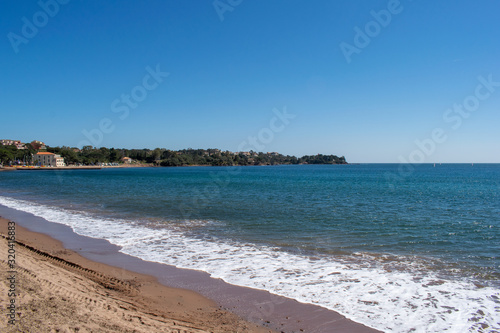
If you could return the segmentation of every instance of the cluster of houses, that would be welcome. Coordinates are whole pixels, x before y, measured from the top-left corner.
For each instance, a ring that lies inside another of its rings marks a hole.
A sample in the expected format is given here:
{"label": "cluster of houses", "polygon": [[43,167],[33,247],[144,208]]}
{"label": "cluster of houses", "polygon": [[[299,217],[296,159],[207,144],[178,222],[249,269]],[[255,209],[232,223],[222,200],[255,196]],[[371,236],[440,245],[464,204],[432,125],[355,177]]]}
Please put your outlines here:
{"label": "cluster of houses", "polygon": [[42,141],[35,140],[28,144],[24,143],[23,143],[19,140],[9,140],[3,139],[1,140],[0,141],[0,145],[5,146],[14,146],[18,149],[22,150],[27,149],[26,145],[30,145],[33,149],[39,150],[41,149],[45,151],[46,147],[45,143],[41,142]]}
{"label": "cluster of houses", "polygon": [[[33,163],[38,166],[55,167],[62,167],[66,166],[63,158],[59,155],[53,153],[47,152],[40,152],[40,151],[33,155]],[[14,146],[18,149],[22,150],[27,149],[27,144],[23,143],[18,140],[0,140],[0,145],[5,146]],[[34,149],[37,150],[46,150],[46,145],[42,141],[35,140],[28,144]]]}
{"label": "cluster of houses", "polygon": [[24,150],[22,149],[27,149],[25,144],[18,140],[0,140],[0,144],[4,146],[9,146],[13,145],[14,146],[18,149]]}

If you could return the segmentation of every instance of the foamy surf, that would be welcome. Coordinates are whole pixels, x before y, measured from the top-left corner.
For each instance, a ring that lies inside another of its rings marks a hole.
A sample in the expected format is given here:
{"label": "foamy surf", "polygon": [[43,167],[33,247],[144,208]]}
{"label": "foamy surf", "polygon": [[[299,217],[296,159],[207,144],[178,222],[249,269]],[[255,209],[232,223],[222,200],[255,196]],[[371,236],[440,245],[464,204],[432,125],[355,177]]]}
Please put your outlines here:
{"label": "foamy surf", "polygon": [[76,212],[11,198],[0,196],[0,205],[30,213],[50,221],[67,225],[80,235],[103,239],[122,247],[121,252],[146,260],[168,264],[183,268],[201,270],[232,284],[265,290],[306,303],[316,304],[338,312],[353,320],[383,331],[404,332],[492,332],[500,330],[500,290],[490,287],[479,287],[464,279],[445,279],[428,270],[424,270],[417,264],[412,266],[409,260],[401,259],[406,265],[405,270],[387,270],[380,263],[361,254],[352,258],[321,255],[313,257],[289,253],[273,247],[259,246],[226,241],[201,239],[188,236],[177,228],[153,228],[129,221],[96,217],[84,212]]}

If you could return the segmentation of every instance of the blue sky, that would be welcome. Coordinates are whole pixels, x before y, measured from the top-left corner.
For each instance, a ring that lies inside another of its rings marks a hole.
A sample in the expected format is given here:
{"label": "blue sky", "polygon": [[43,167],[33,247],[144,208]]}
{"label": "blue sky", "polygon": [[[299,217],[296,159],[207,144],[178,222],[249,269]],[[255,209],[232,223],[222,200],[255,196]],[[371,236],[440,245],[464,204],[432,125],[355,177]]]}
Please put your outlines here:
{"label": "blue sky", "polygon": [[51,146],[77,146],[85,143],[118,148],[218,148],[235,151],[242,148],[298,155],[322,153],[344,155],[349,162],[500,162],[500,26],[498,1],[362,1],[232,0],[202,1],[100,1],[58,0],[24,1],[2,0],[0,4],[1,29],[0,56],[1,138],[28,141],[39,139]]}

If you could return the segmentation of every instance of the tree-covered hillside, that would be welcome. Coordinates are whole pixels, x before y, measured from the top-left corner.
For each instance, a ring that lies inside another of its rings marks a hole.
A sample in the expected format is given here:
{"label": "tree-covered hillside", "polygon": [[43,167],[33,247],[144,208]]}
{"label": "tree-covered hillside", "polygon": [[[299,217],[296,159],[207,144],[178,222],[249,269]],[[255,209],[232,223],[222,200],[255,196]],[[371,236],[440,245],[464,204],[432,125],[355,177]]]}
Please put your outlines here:
{"label": "tree-covered hillside", "polygon": [[[65,161],[66,165],[94,165],[104,163],[119,163],[123,162],[122,158],[127,157],[131,158],[133,163],[146,163],[161,166],[184,166],[197,165],[220,166],[253,165],[303,164],[347,164],[345,158],[332,155],[317,155],[305,156],[298,158],[294,156],[284,155],[278,153],[246,152],[235,153],[216,149],[187,149],[176,151],[163,148],[149,149],[120,149],[103,147],[99,148],[86,146],[81,149],[66,147],[47,147],[46,151],[61,155]],[[0,160],[4,165],[30,163],[32,154],[37,152],[33,149],[18,150],[15,146],[0,146]]]}

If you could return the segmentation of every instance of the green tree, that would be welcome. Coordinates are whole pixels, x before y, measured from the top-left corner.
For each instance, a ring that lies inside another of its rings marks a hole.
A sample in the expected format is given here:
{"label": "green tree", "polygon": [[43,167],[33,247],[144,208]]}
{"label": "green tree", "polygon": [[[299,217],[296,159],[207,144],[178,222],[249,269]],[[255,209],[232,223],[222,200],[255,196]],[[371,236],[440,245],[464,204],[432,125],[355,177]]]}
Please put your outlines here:
{"label": "green tree", "polygon": [[66,165],[77,164],[81,163],[83,161],[82,160],[78,153],[76,152],[72,149],[63,149],[65,150],[61,150],[60,154],[62,158],[63,157],[66,164]]}
{"label": "green tree", "polygon": [[3,164],[9,164],[14,160],[14,156],[10,150],[2,148],[0,150],[0,160],[2,163]]}

